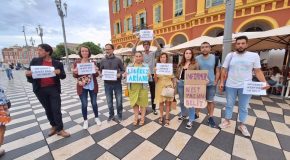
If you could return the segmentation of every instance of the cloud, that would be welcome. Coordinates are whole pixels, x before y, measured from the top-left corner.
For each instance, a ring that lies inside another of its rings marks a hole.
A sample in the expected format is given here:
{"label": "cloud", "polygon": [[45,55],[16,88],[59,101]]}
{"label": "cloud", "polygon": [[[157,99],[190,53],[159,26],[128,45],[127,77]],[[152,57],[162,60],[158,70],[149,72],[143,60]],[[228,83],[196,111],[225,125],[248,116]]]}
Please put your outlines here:
{"label": "cloud", "polygon": [[[31,36],[36,41],[36,45],[40,43],[40,38],[37,34],[35,29],[39,24],[43,27],[44,33],[43,39],[45,43],[51,44],[53,46],[63,42],[62,30],[60,17],[58,15],[54,0],[8,0],[1,0],[0,21],[0,48],[7,47],[17,44],[21,46],[25,45],[24,36],[22,30],[23,24],[25,27],[28,43]],[[68,14],[65,18],[65,25],[67,40],[67,42],[76,43],[81,43],[87,41],[92,41],[95,43],[99,43],[102,45],[109,43],[111,38],[110,29],[109,8],[107,0],[87,0],[83,1],[77,0],[66,0],[68,7]]]}

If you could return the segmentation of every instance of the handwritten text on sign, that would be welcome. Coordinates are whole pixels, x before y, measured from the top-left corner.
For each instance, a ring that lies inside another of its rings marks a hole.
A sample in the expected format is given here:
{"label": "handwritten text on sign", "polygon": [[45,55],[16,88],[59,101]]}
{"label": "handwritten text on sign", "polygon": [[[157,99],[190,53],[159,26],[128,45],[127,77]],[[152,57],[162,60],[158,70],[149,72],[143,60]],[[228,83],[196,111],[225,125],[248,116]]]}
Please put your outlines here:
{"label": "handwritten text on sign", "polygon": [[55,68],[54,67],[46,66],[31,66],[32,76],[33,79],[45,78],[54,77],[56,76],[54,72]]}
{"label": "handwritten text on sign", "polygon": [[173,67],[172,63],[157,63],[156,65],[157,71],[156,69],[156,74],[161,75],[172,75],[173,73]]}
{"label": "handwritten text on sign", "polygon": [[148,79],[149,69],[148,67],[127,67],[127,83],[148,83]]}
{"label": "handwritten text on sign", "polygon": [[261,89],[266,86],[266,83],[264,82],[246,82],[244,83],[243,94],[256,95],[266,95],[266,90]]}
{"label": "handwritten text on sign", "polygon": [[81,75],[92,74],[96,73],[95,67],[94,63],[79,63],[77,64],[78,74]]}
{"label": "handwritten text on sign", "polygon": [[200,84],[205,84],[205,85],[207,84],[207,80],[208,72],[207,70],[186,70],[185,73],[185,85],[195,84],[202,85]]}
{"label": "handwritten text on sign", "polygon": [[106,69],[102,70],[102,80],[117,80],[117,70],[104,70]]}
{"label": "handwritten text on sign", "polygon": [[207,104],[206,99],[206,90],[208,71],[206,70],[188,70],[185,72],[185,76],[184,95],[184,105],[187,107],[201,108],[205,108]]}
{"label": "handwritten text on sign", "polygon": [[153,30],[140,30],[140,40],[143,41],[149,41],[153,40],[154,35]]}
{"label": "handwritten text on sign", "polygon": [[186,107],[202,108],[206,107],[207,103],[205,99],[206,95],[206,85],[185,85],[184,90],[184,103]]}

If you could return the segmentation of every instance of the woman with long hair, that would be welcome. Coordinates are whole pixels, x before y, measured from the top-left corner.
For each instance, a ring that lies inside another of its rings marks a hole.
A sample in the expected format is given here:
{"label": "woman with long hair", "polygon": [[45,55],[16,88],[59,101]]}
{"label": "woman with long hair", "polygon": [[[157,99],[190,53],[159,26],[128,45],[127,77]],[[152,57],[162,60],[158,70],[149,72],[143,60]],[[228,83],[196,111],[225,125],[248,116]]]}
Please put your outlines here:
{"label": "woman with long hair", "polygon": [[88,100],[88,93],[89,93],[92,106],[94,114],[95,114],[95,121],[97,125],[101,125],[101,121],[98,117],[97,95],[98,91],[98,85],[96,77],[98,76],[98,70],[96,66],[95,65],[96,71],[96,73],[87,75],[79,75],[78,73],[77,64],[86,63],[91,63],[89,59],[91,55],[91,52],[89,48],[85,46],[81,46],[79,50],[79,55],[81,59],[81,60],[75,63],[74,62],[73,73],[73,77],[77,78],[77,94],[78,94],[81,101],[82,109],[82,114],[84,119],[83,128],[86,129],[88,128],[87,112]]}
{"label": "woman with long hair", "polygon": [[[155,70],[154,79],[156,84],[155,93],[155,98],[154,102],[155,104],[159,104],[159,108],[160,114],[159,123],[162,124],[163,122],[163,113],[164,109],[166,110],[165,121],[165,125],[169,125],[170,119],[169,115],[170,116],[169,112],[170,112],[171,103],[174,99],[174,97],[166,97],[161,95],[163,88],[168,87],[175,88],[175,86],[174,75],[160,75],[156,74],[156,68]],[[163,53],[158,57],[157,62],[158,63],[168,63],[168,55],[165,53]]]}
{"label": "woman with long hair", "polygon": [[192,107],[188,109],[185,108],[184,103],[184,85],[185,71],[188,70],[199,70],[199,66],[195,59],[193,51],[190,49],[186,49],[183,54],[182,59],[178,66],[176,74],[177,82],[177,87],[180,103],[181,113],[179,118],[178,119],[178,120],[182,121],[186,119],[187,117],[186,115],[188,111],[189,120],[186,126],[187,129],[191,129],[193,124],[193,122],[195,119],[195,109]]}

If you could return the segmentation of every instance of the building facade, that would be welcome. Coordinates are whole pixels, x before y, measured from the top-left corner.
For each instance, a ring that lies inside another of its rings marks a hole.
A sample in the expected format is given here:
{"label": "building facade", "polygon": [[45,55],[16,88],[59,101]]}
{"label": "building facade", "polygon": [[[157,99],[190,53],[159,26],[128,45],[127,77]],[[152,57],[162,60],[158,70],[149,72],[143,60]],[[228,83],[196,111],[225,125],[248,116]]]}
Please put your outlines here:
{"label": "building facade", "polygon": [[3,63],[12,63],[16,64],[18,63],[25,64],[29,64],[31,60],[35,57],[38,57],[38,55],[36,51],[36,48],[34,47],[28,46],[30,47],[26,48],[18,46],[13,46],[9,48],[6,48],[2,49]]}
{"label": "building facade", "polygon": [[[136,41],[135,33],[141,29],[153,29],[157,41],[164,46],[174,46],[203,35],[215,37],[223,35],[225,14],[225,0],[109,0],[111,31],[112,42],[116,48],[128,47],[131,48]],[[290,25],[290,0],[236,0],[236,4],[234,16],[233,32],[263,31],[281,27],[286,25]]]}

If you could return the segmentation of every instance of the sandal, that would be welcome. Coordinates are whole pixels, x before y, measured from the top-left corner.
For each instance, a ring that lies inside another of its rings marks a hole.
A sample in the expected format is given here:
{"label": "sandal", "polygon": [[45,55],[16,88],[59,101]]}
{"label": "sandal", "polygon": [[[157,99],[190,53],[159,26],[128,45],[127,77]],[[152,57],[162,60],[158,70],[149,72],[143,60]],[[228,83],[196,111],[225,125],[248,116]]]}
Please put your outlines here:
{"label": "sandal", "polygon": [[163,124],[163,119],[164,118],[160,117],[158,122],[160,123],[158,124]]}
{"label": "sandal", "polygon": [[170,122],[170,119],[165,119],[165,126],[169,126]]}
{"label": "sandal", "polygon": [[145,119],[142,120],[142,118],[139,123],[140,126],[144,125],[145,121]]}
{"label": "sandal", "polygon": [[136,126],[138,123],[138,119],[134,119],[133,125]]}

